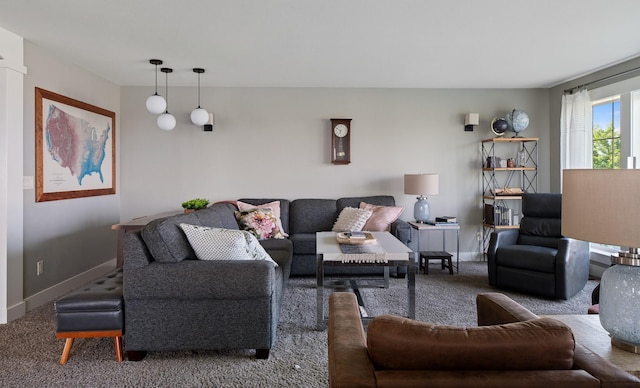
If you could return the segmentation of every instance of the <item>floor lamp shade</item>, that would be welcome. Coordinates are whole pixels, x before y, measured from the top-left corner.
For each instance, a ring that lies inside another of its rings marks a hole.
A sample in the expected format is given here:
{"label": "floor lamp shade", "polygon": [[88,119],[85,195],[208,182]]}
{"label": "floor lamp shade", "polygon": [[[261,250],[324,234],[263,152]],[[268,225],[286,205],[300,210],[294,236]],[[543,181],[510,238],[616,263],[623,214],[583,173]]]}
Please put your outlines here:
{"label": "floor lamp shade", "polygon": [[418,195],[416,204],[414,206],[414,217],[417,222],[428,222],[430,215],[430,210],[426,195],[439,194],[439,176],[436,174],[406,174],[404,177],[404,190],[405,194],[409,194]]}
{"label": "floor lamp shade", "polygon": [[600,286],[600,320],[602,325],[611,335],[613,344],[626,350],[638,353],[640,346],[640,259],[638,252],[640,244],[640,169],[578,169],[563,171],[562,224],[562,235],[586,241],[622,247],[617,255],[611,255],[612,266],[607,269],[602,276]]}

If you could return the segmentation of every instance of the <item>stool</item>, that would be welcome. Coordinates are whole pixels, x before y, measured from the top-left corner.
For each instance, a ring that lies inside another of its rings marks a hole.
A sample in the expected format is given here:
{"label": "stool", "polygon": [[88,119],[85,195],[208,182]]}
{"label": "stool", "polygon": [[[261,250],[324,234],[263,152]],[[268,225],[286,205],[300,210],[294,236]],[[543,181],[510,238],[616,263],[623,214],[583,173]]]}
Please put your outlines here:
{"label": "stool", "polygon": [[122,269],[120,268],[66,295],[55,303],[56,319],[57,326],[56,331],[56,338],[66,338],[64,349],[59,363],[63,365],[67,362],[75,338],[113,337],[117,362],[121,362],[123,358],[122,337],[123,333],[124,309],[122,290]]}
{"label": "stool", "polygon": [[[453,275],[452,254],[445,251],[420,251],[419,269],[421,269],[423,265],[423,258],[424,260],[424,274],[428,275],[429,260],[440,260],[441,262],[442,269],[448,267],[450,276]],[[445,266],[445,261],[448,263]]]}

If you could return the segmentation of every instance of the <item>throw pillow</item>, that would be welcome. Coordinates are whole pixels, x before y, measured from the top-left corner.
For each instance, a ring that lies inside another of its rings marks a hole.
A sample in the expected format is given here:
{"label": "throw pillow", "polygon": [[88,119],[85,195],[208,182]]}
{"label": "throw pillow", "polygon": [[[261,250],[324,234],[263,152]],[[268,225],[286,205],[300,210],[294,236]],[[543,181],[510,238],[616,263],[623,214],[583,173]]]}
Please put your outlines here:
{"label": "throw pillow", "polygon": [[268,254],[251,233],[246,231],[232,230],[227,229],[206,227],[182,223],[180,226],[184,232],[195,253],[197,258],[201,260],[266,260],[271,262],[276,266],[278,265]]}
{"label": "throw pillow", "polygon": [[274,201],[267,203],[259,205],[253,205],[245,202],[237,201],[236,205],[240,211],[246,211],[258,208],[270,209],[273,213],[277,220],[277,225],[283,237],[283,238],[289,236],[285,232],[281,220],[280,201]]}
{"label": "throw pillow", "polygon": [[246,211],[236,211],[235,216],[239,226],[242,229],[251,232],[259,239],[266,239],[271,238],[284,239],[284,234],[277,224],[277,219],[272,211],[272,210],[264,208],[256,208]]}
{"label": "throw pillow", "polygon": [[337,220],[333,226],[332,231],[339,232],[344,232],[361,231],[369,218],[370,218],[373,212],[372,210],[349,207],[345,207],[340,213]]}
{"label": "throw pillow", "polygon": [[359,206],[362,209],[372,210],[372,214],[362,229],[366,231],[389,231],[391,224],[399,218],[405,208],[401,207],[373,205],[362,201]]}

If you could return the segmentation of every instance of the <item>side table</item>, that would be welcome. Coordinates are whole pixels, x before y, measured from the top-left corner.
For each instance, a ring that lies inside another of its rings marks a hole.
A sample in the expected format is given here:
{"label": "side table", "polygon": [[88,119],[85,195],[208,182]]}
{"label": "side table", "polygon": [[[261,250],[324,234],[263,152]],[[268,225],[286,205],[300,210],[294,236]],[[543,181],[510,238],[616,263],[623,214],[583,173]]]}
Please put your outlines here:
{"label": "side table", "polygon": [[[456,273],[459,273],[459,245],[460,247],[459,235],[460,225],[456,223],[452,225],[434,225],[422,223],[414,221],[408,221],[408,223],[412,229],[412,234],[411,238],[413,241],[413,232],[414,228],[418,232],[417,249],[416,257],[420,260],[421,253],[421,231],[442,231],[442,248],[444,252],[446,249],[446,231],[456,231]],[[426,259],[425,261],[425,265],[429,265]],[[421,263],[419,261],[418,265]]]}

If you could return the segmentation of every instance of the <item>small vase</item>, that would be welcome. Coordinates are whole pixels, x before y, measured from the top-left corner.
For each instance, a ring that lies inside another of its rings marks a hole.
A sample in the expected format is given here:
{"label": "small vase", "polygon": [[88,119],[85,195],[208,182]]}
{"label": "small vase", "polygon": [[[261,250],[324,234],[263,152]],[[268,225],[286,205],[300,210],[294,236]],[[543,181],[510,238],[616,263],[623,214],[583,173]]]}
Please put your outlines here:
{"label": "small vase", "polygon": [[196,211],[196,209],[184,209],[184,213],[192,213]]}

